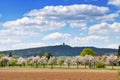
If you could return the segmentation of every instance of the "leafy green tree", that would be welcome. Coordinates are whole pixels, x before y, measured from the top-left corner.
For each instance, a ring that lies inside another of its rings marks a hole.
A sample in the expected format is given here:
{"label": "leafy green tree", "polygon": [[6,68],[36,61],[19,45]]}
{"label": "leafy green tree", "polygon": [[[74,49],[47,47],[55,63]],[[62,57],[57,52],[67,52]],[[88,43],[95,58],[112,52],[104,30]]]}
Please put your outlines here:
{"label": "leafy green tree", "polygon": [[40,50],[40,52],[38,52],[38,56],[41,57],[43,56],[43,54]]}
{"label": "leafy green tree", "polygon": [[120,47],[119,45],[118,54],[118,59],[120,56]]}
{"label": "leafy green tree", "polygon": [[91,55],[92,56],[96,56],[96,53],[90,48],[84,48],[80,54],[80,56]]}
{"label": "leafy green tree", "polygon": [[46,52],[44,55],[47,59],[48,58],[49,61],[50,57],[54,56],[50,53]]}
{"label": "leafy green tree", "polygon": [[63,64],[65,59],[60,57],[60,58],[57,59],[57,64],[60,65],[60,69],[61,68]]}
{"label": "leafy green tree", "polygon": [[12,53],[10,52],[8,56],[9,57],[13,57]]}

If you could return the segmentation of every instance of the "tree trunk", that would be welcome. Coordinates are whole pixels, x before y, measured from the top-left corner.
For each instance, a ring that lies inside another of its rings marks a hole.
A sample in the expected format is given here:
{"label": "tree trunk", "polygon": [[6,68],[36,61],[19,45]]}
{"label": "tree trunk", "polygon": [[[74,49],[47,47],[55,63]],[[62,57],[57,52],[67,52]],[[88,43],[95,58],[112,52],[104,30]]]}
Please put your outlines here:
{"label": "tree trunk", "polygon": [[70,68],[70,64],[68,64],[68,70]]}
{"label": "tree trunk", "polygon": [[112,64],[112,70],[113,68],[113,62]]}
{"label": "tree trunk", "polygon": [[77,68],[78,70],[78,65],[79,65],[77,62]]}
{"label": "tree trunk", "polygon": [[43,63],[43,68],[45,68],[45,65]]}
{"label": "tree trunk", "polygon": [[86,65],[85,63],[85,67],[86,69]]}
{"label": "tree trunk", "polygon": [[94,69],[95,67],[95,61],[94,63]]}
{"label": "tree trunk", "polygon": [[92,66],[90,62],[89,64],[89,68],[93,67]]}
{"label": "tree trunk", "polygon": [[36,68],[38,68],[38,64],[36,64]]}
{"label": "tree trunk", "polygon": [[53,69],[53,64],[51,64],[51,69]]}
{"label": "tree trunk", "polygon": [[62,65],[60,65],[60,68],[62,68]]}

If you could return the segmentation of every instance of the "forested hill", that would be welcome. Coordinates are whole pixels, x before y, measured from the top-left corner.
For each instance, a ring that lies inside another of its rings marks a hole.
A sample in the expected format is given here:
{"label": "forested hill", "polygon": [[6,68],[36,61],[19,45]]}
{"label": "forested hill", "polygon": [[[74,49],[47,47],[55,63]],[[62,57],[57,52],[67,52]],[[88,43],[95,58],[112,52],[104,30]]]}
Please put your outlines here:
{"label": "forested hill", "polygon": [[[32,48],[27,49],[15,50],[4,51],[0,51],[0,53],[7,54],[11,52],[14,54],[12,55],[22,56],[26,57],[30,56],[34,56],[38,55],[38,51],[39,53],[40,51],[44,53],[47,52],[51,53],[55,56],[75,56],[80,55],[80,52],[84,49],[82,48],[86,48],[86,47],[73,47],[66,45],[57,45],[53,46],[48,46],[44,47]],[[102,48],[88,47],[87,48],[91,48],[98,54],[96,55],[101,55],[108,54],[106,55],[111,54],[117,54],[117,49]]]}

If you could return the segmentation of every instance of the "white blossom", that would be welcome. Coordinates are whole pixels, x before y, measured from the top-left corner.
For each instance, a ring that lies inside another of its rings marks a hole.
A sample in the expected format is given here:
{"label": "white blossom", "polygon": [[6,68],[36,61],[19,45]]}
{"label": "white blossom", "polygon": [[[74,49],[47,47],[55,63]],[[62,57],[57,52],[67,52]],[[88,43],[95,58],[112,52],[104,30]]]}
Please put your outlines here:
{"label": "white blossom", "polygon": [[34,56],[30,56],[32,57],[28,57],[27,62],[29,64],[33,65],[33,62]]}
{"label": "white blossom", "polygon": [[89,55],[85,55],[83,58],[83,64],[85,64],[89,63]]}
{"label": "white blossom", "polygon": [[9,57],[5,56],[4,58],[3,56],[0,60],[0,61],[4,67],[5,66],[9,64],[8,63],[10,59]]}
{"label": "white blossom", "polygon": [[56,58],[54,57],[50,57],[50,58],[48,62],[49,65],[51,65],[51,69],[52,69],[54,64],[56,64]]}
{"label": "white blossom", "polygon": [[17,61],[17,64],[21,66],[25,65],[26,64],[26,60],[22,57],[19,57]]}
{"label": "white blossom", "polygon": [[35,56],[31,62],[32,64],[38,66],[38,65],[40,62],[39,63],[40,58],[41,57],[37,56],[36,57]]}
{"label": "white blossom", "polygon": [[89,66],[91,69],[92,65],[94,65],[96,61],[95,57],[94,57],[90,55],[85,55],[83,58],[83,63],[85,66],[86,69],[86,65],[90,65]]}
{"label": "white blossom", "polygon": [[73,63],[71,64],[76,64],[78,69],[78,65],[82,62],[82,57],[80,56],[75,56],[77,57],[73,58],[71,62]]}
{"label": "white blossom", "polygon": [[48,60],[48,64],[51,64],[49,65],[54,64],[56,63],[56,58],[54,57],[50,57],[49,62]]}
{"label": "white blossom", "polygon": [[76,56],[76,57],[72,59],[71,63],[74,64],[79,64],[80,63],[80,59],[81,57],[80,56]]}
{"label": "white blossom", "polygon": [[116,63],[117,59],[113,56],[115,55],[109,55],[111,56],[107,56],[107,60],[105,60],[109,63],[107,64],[111,64],[112,62],[112,64]]}
{"label": "white blossom", "polygon": [[113,56],[115,55],[111,55],[107,57],[106,64],[108,64],[112,65],[112,69],[113,69],[113,65],[117,63],[117,59]]}
{"label": "white blossom", "polygon": [[72,61],[72,58],[66,58],[64,62],[64,64],[68,66],[68,69]]}
{"label": "white blossom", "polygon": [[27,58],[29,59],[27,60],[32,61],[34,57],[32,56]]}
{"label": "white blossom", "polygon": [[47,58],[43,56],[42,56],[40,60],[39,59],[40,64],[45,65],[48,63],[48,58]]}

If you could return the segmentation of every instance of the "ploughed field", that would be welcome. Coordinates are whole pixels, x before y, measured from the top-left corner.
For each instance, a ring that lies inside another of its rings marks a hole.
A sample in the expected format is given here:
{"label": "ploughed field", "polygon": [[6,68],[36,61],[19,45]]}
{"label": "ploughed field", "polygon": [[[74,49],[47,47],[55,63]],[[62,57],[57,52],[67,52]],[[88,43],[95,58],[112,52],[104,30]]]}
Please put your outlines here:
{"label": "ploughed field", "polygon": [[19,68],[0,68],[0,80],[116,80],[117,76],[117,71],[111,70],[78,70],[62,69],[40,69],[24,68],[25,69]]}

